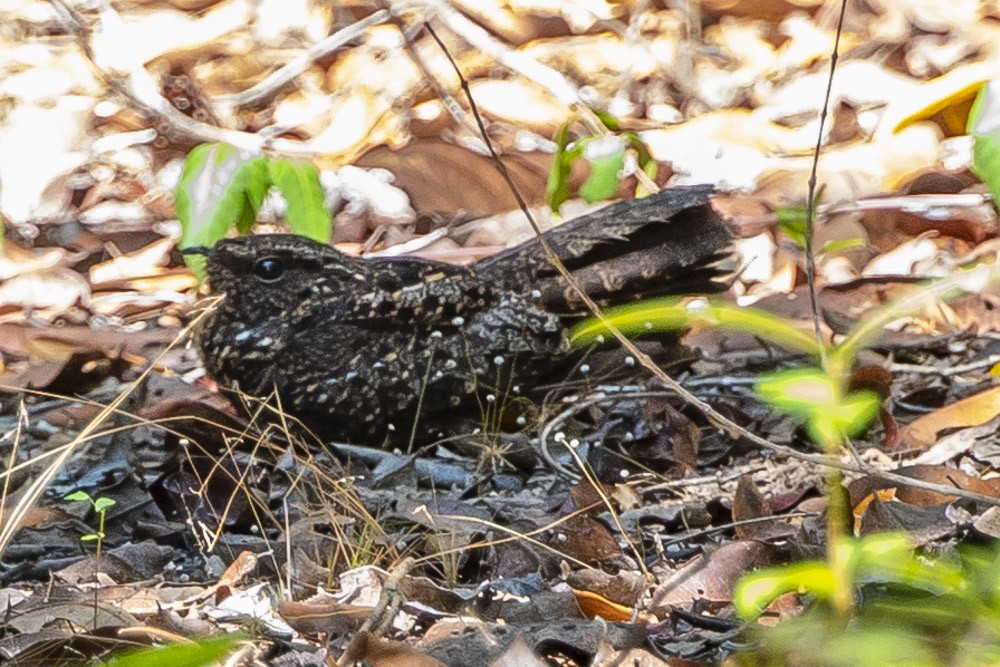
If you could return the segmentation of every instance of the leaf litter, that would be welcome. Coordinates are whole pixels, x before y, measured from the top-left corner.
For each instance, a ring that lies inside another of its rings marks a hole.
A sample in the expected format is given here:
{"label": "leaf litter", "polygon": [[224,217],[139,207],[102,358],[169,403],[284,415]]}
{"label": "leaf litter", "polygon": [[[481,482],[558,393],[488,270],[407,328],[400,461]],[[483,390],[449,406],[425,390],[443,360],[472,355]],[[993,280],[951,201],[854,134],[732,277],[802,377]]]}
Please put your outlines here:
{"label": "leaf litter", "polygon": [[[2,551],[0,656],[20,664],[62,664],[228,630],[256,628],[241,658],[276,664],[326,664],[337,655],[378,664],[532,664],[610,664],[627,656],[651,664],[714,663],[731,654],[742,636],[731,602],[735,580],[753,568],[816,556],[824,545],[819,467],[767,454],[719,434],[685,404],[644,382],[630,388],[660,395],[595,403],[566,421],[557,459],[569,471],[586,462],[593,477],[572,483],[504,441],[478,459],[422,453],[313,449],[288,432],[243,421],[215,393],[191,349],[169,346],[192,316],[197,284],[180,262],[172,195],[184,153],[222,128],[236,145],[259,146],[259,130],[274,138],[275,151],[314,157],[335,208],[334,241],[349,251],[388,251],[444,230],[420,255],[464,262],[520,240],[522,219],[463,111],[454,75],[432,43],[356,5],[262,2],[253,10],[242,1],[120,3],[85,18],[102,30],[90,41],[67,26],[58,4],[19,0],[2,9],[0,205],[5,221],[0,267],[1,451],[5,460],[3,524],[43,468],[151,363],[154,373],[71,454]],[[819,2],[788,2],[703,2],[699,19],[659,6],[526,2],[500,7],[435,2],[451,48],[529,205],[542,206],[553,132],[570,118],[566,93],[591,95],[642,137],[659,164],[659,185],[710,182],[722,190],[716,201],[736,228],[743,269],[731,288],[735,299],[807,325],[802,249],[779,223],[789,208],[802,205],[834,29]],[[971,86],[996,76],[997,14],[989,3],[870,2],[849,11],[820,166],[819,303],[824,336],[836,337],[918,282],[996,256],[997,216],[971,173],[960,118]],[[983,290],[899,319],[876,340],[865,363],[887,371],[880,423],[853,443],[861,461],[908,477],[998,498],[994,369],[998,361],[995,293]],[[715,408],[770,441],[808,449],[799,427],[759,405],[750,388],[755,376],[796,359],[750,335],[699,328],[686,337],[696,355],[680,378]],[[901,528],[923,547],[943,550],[974,535],[996,537],[995,507],[854,473],[846,479],[857,535]],[[61,498],[79,488],[114,499],[100,560],[79,536],[93,532],[95,517]],[[350,40],[295,60],[341,27],[370,19]],[[593,383],[542,413],[545,420],[603,388]],[[800,612],[803,601],[790,595],[774,603],[772,620]],[[280,225],[281,203],[265,205],[261,222]],[[635,182],[627,177],[618,195],[634,195]],[[140,71],[123,89],[114,78]]]}

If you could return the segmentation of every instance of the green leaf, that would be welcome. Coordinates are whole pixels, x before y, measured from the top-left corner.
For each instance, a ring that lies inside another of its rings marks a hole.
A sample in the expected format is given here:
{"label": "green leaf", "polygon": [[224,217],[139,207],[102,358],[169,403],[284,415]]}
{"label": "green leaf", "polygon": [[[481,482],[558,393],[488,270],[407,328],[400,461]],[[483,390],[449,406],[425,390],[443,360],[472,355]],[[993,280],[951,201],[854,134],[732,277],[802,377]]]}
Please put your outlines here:
{"label": "green leaf", "polygon": [[964,592],[966,575],[962,571],[959,563],[949,561],[944,558],[931,559],[919,557],[913,550],[908,536],[904,533],[883,533],[867,536],[856,542],[853,556],[856,580],[860,583],[891,583],[902,584],[940,595]]}
{"label": "green leaf", "polygon": [[996,201],[1000,201],[1000,80],[994,80],[983,86],[976,97],[970,112],[968,125],[969,133],[974,137],[972,171],[986,184]]}
{"label": "green leaf", "polygon": [[818,442],[827,442],[840,441],[844,436],[853,437],[864,432],[878,414],[881,404],[879,396],[873,391],[865,390],[849,394],[827,411],[817,413],[807,425],[814,440]]}
{"label": "green leaf", "polygon": [[590,160],[591,171],[588,177],[581,187],[580,192],[581,197],[589,203],[593,203],[609,199],[617,190],[620,177],[624,167],[625,152],[623,148],[614,153],[596,158]]}
{"label": "green leaf", "polygon": [[647,163],[655,161],[652,156],[647,143],[643,140],[639,134],[633,131],[627,131],[621,135],[628,143],[631,148],[636,151],[637,161],[644,169]]}
{"label": "green leaf", "polygon": [[93,504],[93,501],[90,495],[80,489],[64,497],[65,500],[76,502],[89,502]]}
{"label": "green leaf", "polygon": [[834,594],[835,581],[830,567],[823,561],[807,561],[789,565],[762,569],[742,577],[734,589],[733,604],[740,617],[746,620],[752,620],[758,617],[777,597],[790,592],[810,593],[820,599],[827,599]]}
{"label": "green leaf", "polygon": [[159,648],[142,649],[119,658],[112,658],[107,664],[112,667],[204,667],[217,663],[231,653],[243,638],[241,635],[226,635],[202,639],[194,644],[175,644]]}
{"label": "green leaf", "polygon": [[103,497],[98,497],[94,502],[94,511],[101,512],[107,509],[116,505],[116,500],[111,498]]}
{"label": "green leaf", "polygon": [[829,254],[848,250],[859,247],[863,247],[865,245],[865,241],[861,238],[857,237],[838,240],[833,240],[826,242],[821,250],[821,253]]}
{"label": "green leaf", "polygon": [[310,163],[284,158],[277,158],[269,162],[268,167],[271,182],[282,194],[287,204],[286,218],[289,225],[296,234],[324,243],[329,241],[332,231],[332,215],[325,203],[325,192],[320,182],[317,169]]}
{"label": "green leaf", "polygon": [[[806,245],[806,238],[808,214],[808,209],[804,204],[776,209],[775,214],[780,227],[794,242],[804,249]],[[825,190],[825,185],[820,185],[816,190],[813,200],[813,212],[817,211],[820,201]]]}
{"label": "green leaf", "polygon": [[569,124],[563,124],[556,133],[554,140],[556,146],[551,167],[549,171],[546,188],[546,199],[552,212],[558,213],[559,207],[569,198],[569,180],[571,165],[571,160],[567,160],[567,148],[569,141]]}
{"label": "green leaf", "polygon": [[[249,159],[230,146],[223,144],[203,144],[194,148],[187,157],[182,175],[175,197],[175,207],[181,226],[180,249],[198,246],[210,247],[226,236],[231,227],[246,230],[253,224],[268,186],[266,172],[261,170],[267,158],[259,157]],[[185,262],[200,279],[204,279],[204,256],[185,256]]]}
{"label": "green leaf", "polygon": [[268,167],[269,159],[265,156],[259,156],[246,162],[237,170],[234,186],[243,189],[246,200],[246,204],[241,211],[241,215],[236,221],[236,228],[241,235],[249,233],[263,204],[271,183]]}
{"label": "green leaf", "polygon": [[[651,160],[645,163],[640,163],[643,172],[655,183],[658,172],[658,164],[655,160]],[[642,182],[637,183],[635,198],[643,198],[653,194],[644,186]]]}
{"label": "green leaf", "polygon": [[820,368],[801,368],[772,373],[761,377],[755,386],[758,396],[776,409],[805,423],[814,441],[821,444],[841,441],[845,435],[852,436],[864,431],[878,413],[880,402],[878,395],[873,392],[865,390],[843,396],[840,382]]}
{"label": "green leaf", "polygon": [[807,207],[801,206],[791,206],[777,209],[775,213],[779,226],[795,243],[804,248],[806,244],[805,239],[807,216]]}
{"label": "green leaf", "polygon": [[[675,296],[644,301],[640,303],[607,310],[605,314],[606,319],[629,337],[654,332],[666,332],[682,330],[697,325],[719,327],[728,330],[748,333],[791,350],[817,356],[818,348],[815,338],[774,315],[758,309],[744,308],[716,299],[701,299],[689,303]],[[608,329],[599,319],[591,318],[575,326],[571,332],[571,342],[576,345],[588,345],[596,342],[597,338],[610,336]]]}
{"label": "green leaf", "polygon": [[[636,151],[636,158],[639,166],[646,175],[654,182],[655,182],[658,171],[658,164],[652,156],[648,146],[636,132],[628,131],[622,135],[628,142],[631,148]],[[637,186],[636,191],[636,197],[639,198],[645,197],[651,194],[645,186],[640,182]]]}
{"label": "green leaf", "polygon": [[97,540],[100,536],[97,534],[85,534],[80,537],[81,542],[82,541],[93,541]]}
{"label": "green leaf", "polygon": [[620,128],[620,124],[617,118],[608,112],[592,108],[591,110],[605,127],[613,132],[617,132]]}
{"label": "green leaf", "polygon": [[830,408],[839,402],[840,389],[838,384],[820,368],[800,368],[775,372],[762,376],[756,384],[756,392],[761,399],[781,412],[804,420],[810,418],[817,410]]}

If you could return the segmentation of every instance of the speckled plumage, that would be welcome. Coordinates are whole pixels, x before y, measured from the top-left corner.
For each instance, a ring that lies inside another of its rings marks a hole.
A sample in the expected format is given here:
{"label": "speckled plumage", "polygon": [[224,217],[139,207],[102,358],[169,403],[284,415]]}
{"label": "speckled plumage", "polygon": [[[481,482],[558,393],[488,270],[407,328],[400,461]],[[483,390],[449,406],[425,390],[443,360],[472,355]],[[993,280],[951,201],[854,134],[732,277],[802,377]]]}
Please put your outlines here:
{"label": "speckled plumage", "polygon": [[[377,445],[407,441],[417,418],[419,441],[459,428],[463,415],[474,419],[486,394],[502,390],[530,391],[573,357],[565,331],[581,306],[548,261],[538,241],[531,241],[465,267],[405,258],[361,259],[347,256],[327,246],[289,235],[265,235],[226,240],[205,253],[212,292],[225,295],[195,333],[208,372],[224,387],[263,399],[277,392],[281,407],[323,439]],[[546,235],[552,247],[592,297],[605,304],[621,303],[640,296],[715,290],[716,264],[725,253],[730,233],[709,206],[707,187],[672,189],[641,201],[619,203],[573,221]]]}

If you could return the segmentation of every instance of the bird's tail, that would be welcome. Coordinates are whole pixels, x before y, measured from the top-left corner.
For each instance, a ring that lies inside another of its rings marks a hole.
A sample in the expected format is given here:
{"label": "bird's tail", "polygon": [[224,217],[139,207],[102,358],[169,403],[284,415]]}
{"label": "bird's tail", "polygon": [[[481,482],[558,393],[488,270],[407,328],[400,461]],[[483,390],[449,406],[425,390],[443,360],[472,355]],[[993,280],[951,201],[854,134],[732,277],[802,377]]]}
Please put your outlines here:
{"label": "bird's tail", "polygon": [[[546,234],[549,247],[563,263],[583,290],[602,307],[620,305],[640,299],[670,294],[694,294],[714,292],[724,288],[724,277],[729,271],[724,262],[730,255],[731,231],[710,204],[711,186],[694,186],[668,189],[642,199],[616,203],[570,221]],[[505,288],[520,291],[540,290],[542,306],[553,312],[574,313],[582,306],[578,293],[568,285],[552,264],[543,246],[534,239],[475,264],[482,278]]]}

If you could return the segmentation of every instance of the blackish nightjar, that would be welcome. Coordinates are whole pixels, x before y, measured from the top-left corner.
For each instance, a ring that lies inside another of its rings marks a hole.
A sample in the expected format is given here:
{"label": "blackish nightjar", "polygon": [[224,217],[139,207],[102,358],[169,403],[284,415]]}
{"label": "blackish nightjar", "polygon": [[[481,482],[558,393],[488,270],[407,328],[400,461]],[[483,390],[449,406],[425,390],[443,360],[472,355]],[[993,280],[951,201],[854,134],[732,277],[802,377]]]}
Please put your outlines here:
{"label": "blackish nightjar", "polygon": [[[323,440],[370,445],[401,444],[412,438],[424,443],[465,430],[480,417],[484,405],[499,393],[528,396],[542,384],[555,382],[581,353],[569,345],[567,329],[587,314],[573,290],[567,287],[536,238],[465,267],[409,258],[362,259],[345,255],[329,246],[291,235],[257,235],[221,241],[213,249],[187,249],[206,255],[210,288],[223,298],[194,333],[208,373],[224,388],[271,401]],[[644,199],[617,203],[568,222],[545,235],[550,246],[585,291],[603,307],[659,295],[704,293],[721,289],[719,262],[728,255],[731,233],[709,204],[710,187],[695,186],[666,190]]]}

